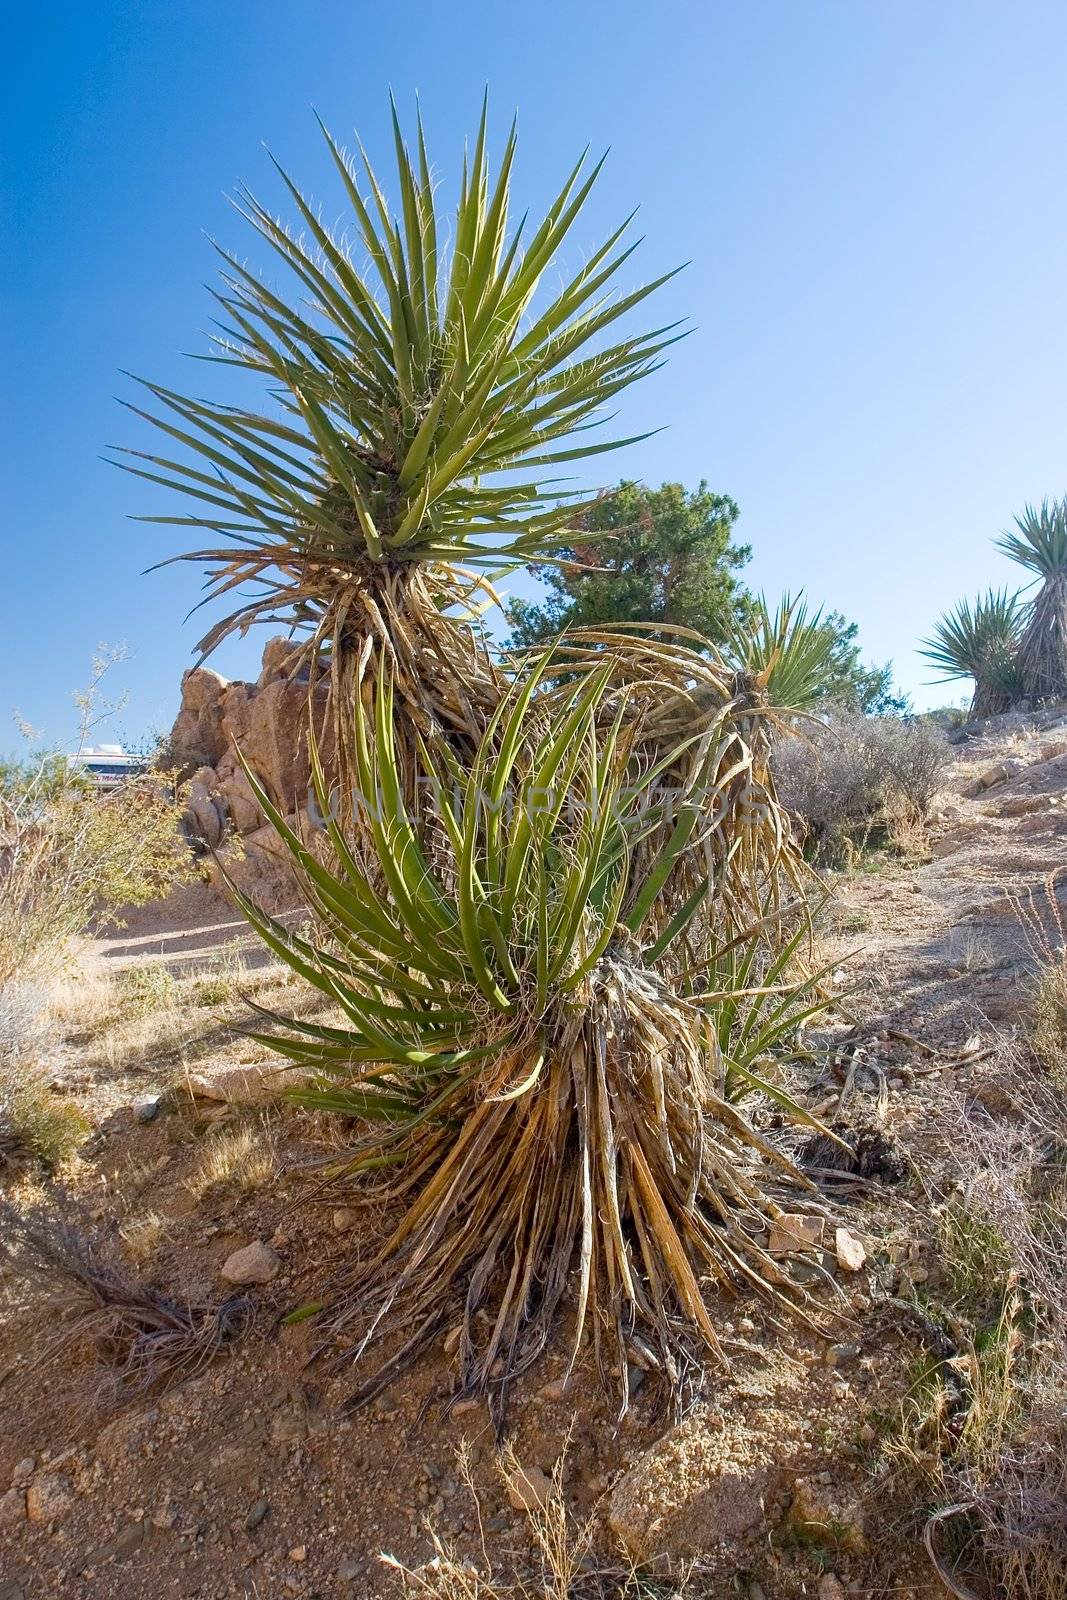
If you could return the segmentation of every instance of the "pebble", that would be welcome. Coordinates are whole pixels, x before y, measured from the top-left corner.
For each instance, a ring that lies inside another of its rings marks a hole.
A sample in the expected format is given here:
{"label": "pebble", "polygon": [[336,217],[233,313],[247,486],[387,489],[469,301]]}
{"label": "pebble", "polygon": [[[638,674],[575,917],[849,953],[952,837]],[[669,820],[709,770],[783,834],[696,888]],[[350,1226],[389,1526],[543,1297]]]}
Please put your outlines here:
{"label": "pebble", "polygon": [[836,1258],[839,1266],[845,1271],[856,1272],[862,1269],[866,1260],[866,1251],[862,1241],[843,1227],[837,1227],[835,1237]]}
{"label": "pebble", "polygon": [[333,1229],[337,1232],[346,1232],[354,1227],[358,1219],[358,1213],[355,1209],[347,1207],[337,1207],[332,1212],[331,1220]]}
{"label": "pebble", "polygon": [[548,1503],[554,1488],[552,1481],[539,1467],[519,1467],[517,1471],[509,1475],[506,1485],[506,1492],[509,1503],[515,1510],[532,1511],[542,1508]]}
{"label": "pebble", "polygon": [[21,1488],[27,1487],[35,1470],[36,1462],[32,1455],[19,1461],[13,1471],[11,1481],[13,1486]]}
{"label": "pebble", "polygon": [[291,1548],[288,1552],[289,1559],[300,1564],[306,1560],[307,1552],[306,1545],[301,1545]]}
{"label": "pebble", "polygon": [[147,1124],[151,1122],[159,1115],[162,1104],[161,1096],[145,1096],[133,1102],[133,1110],[137,1122],[141,1124]]}
{"label": "pebble", "polygon": [[861,1346],[853,1343],[838,1343],[830,1346],[825,1353],[824,1360],[828,1366],[837,1366],[850,1361],[858,1359],[862,1352]]}
{"label": "pebble", "polygon": [[245,1517],[243,1526],[247,1532],[253,1532],[263,1522],[269,1511],[269,1503],[264,1497],[255,1501],[249,1509]]}
{"label": "pebble", "polygon": [[281,1261],[276,1251],[263,1241],[256,1241],[235,1251],[227,1258],[221,1270],[222,1277],[232,1284],[239,1285],[264,1284],[271,1281],[281,1268]]}

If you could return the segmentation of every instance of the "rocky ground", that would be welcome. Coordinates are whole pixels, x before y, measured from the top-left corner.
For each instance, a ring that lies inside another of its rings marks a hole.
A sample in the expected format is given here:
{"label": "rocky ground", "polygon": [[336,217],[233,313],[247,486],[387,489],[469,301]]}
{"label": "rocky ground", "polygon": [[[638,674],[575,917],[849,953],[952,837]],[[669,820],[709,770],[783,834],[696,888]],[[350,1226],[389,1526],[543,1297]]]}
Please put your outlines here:
{"label": "rocky ground", "polygon": [[[567,1380],[562,1343],[518,1393],[505,1459],[479,1405],[440,1412],[449,1387],[450,1341],[368,1411],[344,1413],[352,1369],[315,1353],[314,1323],[280,1320],[314,1294],[330,1267],[373,1237],[373,1221],[307,1180],[336,1129],[274,1102],[274,1063],[236,1031],[245,987],[270,1000],[285,981],[273,968],[254,969],[231,912],[205,888],[188,889],[93,949],[64,999],[53,1067],[56,1090],[81,1104],[94,1132],[64,1176],[72,1195],[130,1270],[197,1304],[241,1293],[251,1309],[243,1336],[177,1381],[117,1397],[86,1341],[66,1344],[48,1301],[10,1280],[0,1287],[0,1600],[247,1596],[370,1597],[400,1592],[383,1552],[412,1569],[434,1557],[436,1537],[502,1584],[539,1569],[538,1539],[565,1505],[583,1594],[621,1594],[612,1573],[637,1565],[636,1593],[779,1600],[943,1596],[921,1546],[922,1512],[904,1494],[885,1445],[929,1333],[908,1309],[938,1282],[929,1197],[966,1117],[996,1115],[1003,1041],[1016,1027],[1040,938],[1057,939],[1055,890],[1042,887],[1067,856],[1067,718],[1016,718],[957,745],[931,820],[926,858],[874,853],[838,882],[833,914],[821,937],[843,997],[831,1044],[803,1085],[814,1107],[838,1126],[868,1130],[870,1180],[837,1182],[832,1192],[840,1226],[798,1243],[793,1268],[836,1314],[825,1338],[746,1298],[713,1306],[731,1365],[708,1373],[690,1411],[677,1423],[664,1413],[655,1377],[630,1369],[631,1408],[620,1423],[580,1368]],[[0,1186],[24,1204],[43,1182],[33,1166],[9,1162]]]}

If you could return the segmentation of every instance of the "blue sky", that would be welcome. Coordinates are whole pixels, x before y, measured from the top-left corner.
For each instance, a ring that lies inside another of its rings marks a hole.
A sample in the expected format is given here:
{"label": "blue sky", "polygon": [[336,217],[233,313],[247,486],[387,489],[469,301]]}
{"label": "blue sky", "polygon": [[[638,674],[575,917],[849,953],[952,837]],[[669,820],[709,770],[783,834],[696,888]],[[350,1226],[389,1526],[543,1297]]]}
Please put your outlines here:
{"label": "blue sky", "polygon": [[[624,397],[620,425],[627,434],[666,423],[665,433],[615,458],[615,474],[709,482],[741,503],[740,536],[755,547],[748,580],[773,592],[792,586],[858,620],[867,657],[895,660],[898,679],[922,704],[947,697],[926,687],[914,642],[959,595],[1013,576],[990,542],[1025,500],[1064,492],[1067,214],[1062,198],[1067,140],[1067,7],[1057,0],[701,0],[416,4],[184,0],[177,5],[98,2],[23,8],[9,32],[3,117],[4,561],[7,594],[0,637],[0,750],[14,746],[13,707],[55,740],[74,723],[70,699],[99,640],[129,646],[115,683],[131,691],[120,729],[134,736],[169,723],[198,630],[182,618],[198,594],[193,568],[140,573],[173,549],[167,532],[126,520],[149,506],[146,488],[100,461],[109,443],[144,443],[136,422],[114,400],[133,393],[120,368],[201,393],[212,372],[180,355],[205,348],[214,235],[241,251],[250,242],[225,199],[239,180],[281,205],[262,141],[314,192],[332,192],[311,106],[344,138],[354,129],[388,166],[387,88],[409,114],[418,89],[436,166],[450,176],[488,83],[498,139],[519,109],[518,203],[543,204],[585,142],[612,151],[570,259],[639,203],[642,276],[687,259],[692,265],[660,295],[659,317],[689,315],[696,329],[662,372]],[[248,645],[223,652],[216,665],[232,676],[253,664]]]}

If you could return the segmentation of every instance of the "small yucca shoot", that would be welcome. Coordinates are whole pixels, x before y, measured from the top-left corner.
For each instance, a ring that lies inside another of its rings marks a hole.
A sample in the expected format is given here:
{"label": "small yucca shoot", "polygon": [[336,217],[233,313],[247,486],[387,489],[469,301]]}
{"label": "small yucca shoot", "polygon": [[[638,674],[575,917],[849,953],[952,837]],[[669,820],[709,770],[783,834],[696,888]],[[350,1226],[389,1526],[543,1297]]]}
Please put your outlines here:
{"label": "small yucca shoot", "polygon": [[[332,1326],[361,1329],[360,1353],[378,1334],[404,1337],[352,1400],[376,1394],[441,1328],[459,1322],[457,1395],[488,1395],[499,1418],[511,1382],[540,1355],[569,1293],[576,1349],[589,1329],[602,1378],[615,1371],[625,1409],[627,1360],[636,1354],[678,1389],[694,1358],[720,1348],[705,1289],[740,1282],[795,1299],[791,1282],[760,1241],[779,1209],[772,1186],[786,1183],[801,1206],[804,1181],[785,1154],[758,1133],[726,1092],[713,1003],[684,997],[666,975],[666,958],[701,902],[696,895],[650,937],[649,913],[700,811],[683,801],[673,827],[641,810],[659,774],[655,763],[635,783],[631,759],[634,731],[619,710],[606,727],[599,713],[614,672],[610,657],[555,697],[537,696],[542,674],[535,670],[503,702],[468,773],[424,750],[426,774],[440,773],[417,824],[404,797],[395,751],[392,684],[380,679],[373,720],[358,706],[355,745],[372,849],[358,861],[330,823],[338,870],[325,868],[257,790],[257,797],[287,846],[322,931],[321,942],[298,937],[239,896],[241,906],[268,946],[337,1007],[339,1021],[328,1024],[266,1014],[273,1030],[258,1037],[316,1075],[302,1101],[357,1118],[362,1132],[340,1171],[381,1174],[358,1191],[369,1202],[399,1204],[398,1220],[376,1256],[334,1284]],[[652,836],[659,847],[637,857],[636,845]],[[320,805],[329,810],[319,769]]]}
{"label": "small yucca shoot", "polygon": [[735,621],[727,640],[726,660],[750,682],[754,694],[782,719],[812,712],[832,681],[835,634],[823,623],[821,610],[811,615],[799,596],[784,595],[773,611],[762,593],[752,602],[749,614]]}

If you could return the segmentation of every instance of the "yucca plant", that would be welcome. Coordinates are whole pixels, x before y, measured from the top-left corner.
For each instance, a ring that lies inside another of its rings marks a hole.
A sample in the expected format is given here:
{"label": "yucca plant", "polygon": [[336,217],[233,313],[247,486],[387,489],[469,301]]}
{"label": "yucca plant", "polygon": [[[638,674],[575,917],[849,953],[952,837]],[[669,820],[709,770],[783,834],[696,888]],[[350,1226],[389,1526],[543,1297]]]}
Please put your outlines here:
{"label": "yucca plant", "polygon": [[[511,1382],[541,1354],[571,1285],[575,1352],[589,1330],[603,1381],[617,1381],[625,1409],[627,1359],[661,1369],[676,1392],[696,1357],[721,1349],[705,1289],[743,1283],[795,1302],[798,1292],[760,1240],[780,1211],[774,1184],[789,1186],[791,1207],[810,1205],[800,1173],[726,1095],[713,1000],[702,1001],[698,976],[683,997],[668,976],[667,957],[700,903],[694,898],[650,935],[649,915],[702,807],[694,805],[669,828],[643,808],[672,749],[634,781],[635,728],[621,706],[606,726],[601,713],[616,667],[609,657],[558,695],[538,698],[544,663],[509,691],[467,772],[440,750],[422,749],[440,828],[427,835],[406,803],[396,750],[392,680],[380,677],[373,719],[357,703],[354,746],[373,859],[358,860],[330,821],[339,870],[321,866],[256,785],[257,798],[287,846],[323,933],[315,942],[296,936],[239,895],[241,906],[270,949],[337,1006],[337,1026],[264,1013],[272,1028],[257,1037],[317,1076],[303,1101],[356,1118],[362,1133],[339,1173],[382,1175],[359,1190],[366,1201],[398,1205],[399,1216],[375,1257],[336,1281],[328,1298],[331,1339],[352,1328],[358,1354],[381,1334],[405,1336],[352,1400],[369,1399],[447,1325],[459,1325],[457,1396],[488,1395],[499,1420]],[[321,766],[314,764],[322,806],[328,801]],[[660,843],[651,853],[636,848],[651,835]]]}
{"label": "yucca plant", "polygon": [[[709,939],[720,944],[764,917],[766,894],[778,896],[782,888],[805,894],[807,873],[791,835],[788,817],[777,801],[767,755],[777,712],[719,651],[691,629],[661,625],[662,638],[648,639],[638,625],[619,624],[610,629],[583,627],[570,630],[557,646],[547,670],[565,691],[571,679],[600,671],[606,656],[614,660],[611,680],[601,705],[602,719],[622,714],[632,735],[631,761],[639,774],[655,766],[651,808],[663,814],[681,806],[693,822],[649,916],[666,921],[695,895],[701,905],[676,950],[687,970],[706,958]],[[637,859],[659,847],[654,838],[637,847]]]}
{"label": "yucca plant", "polygon": [[1025,625],[1018,643],[1017,668],[1023,694],[1034,700],[1067,698],[1067,497],[1059,502],[1044,500],[1038,510],[1028,504],[1022,516],[1016,518],[1016,530],[1005,532],[997,542],[1001,550],[1024,567],[1041,586],[1026,610]]}
{"label": "yucca plant", "polygon": [[821,610],[810,615],[800,596],[793,597],[786,593],[773,611],[763,594],[753,598],[745,615],[734,620],[728,635],[725,653],[727,661],[749,682],[750,692],[768,707],[780,722],[808,714],[817,706],[832,680],[835,634],[823,623]]}
{"label": "yucca plant", "polygon": [[991,589],[972,604],[965,599],[941,618],[929,639],[922,641],[921,655],[931,662],[943,679],[973,678],[972,716],[989,716],[1003,712],[1024,692],[1018,659],[1026,612],[1017,595]]}
{"label": "yucca plant", "polygon": [[474,631],[455,615],[455,607],[476,609],[493,571],[548,559],[586,503],[559,486],[558,468],[635,441],[616,438],[587,443],[607,401],[655,367],[678,326],[607,342],[603,336],[672,273],[626,294],[612,292],[635,245],[622,243],[629,219],[587,255],[579,271],[541,291],[602,167],[579,160],[538,225],[511,227],[509,212],[516,137],[513,126],[494,174],[489,160],[487,107],[465,162],[452,228],[445,227],[420,120],[414,156],[404,142],[394,107],[397,213],[361,147],[362,173],[323,129],[350,213],[341,229],[328,229],[315,206],[279,166],[301,233],[293,230],[244,190],[236,205],[263,245],[290,272],[297,294],[274,288],[227,250],[213,361],[254,374],[261,393],[248,407],[185,396],[149,382],[158,410],[133,409],[182,448],[176,456],[123,451],[131,471],[186,496],[188,512],[143,520],[209,530],[227,542],[177,556],[206,565],[206,602],[244,596],[200,641],[202,655],[254,623],[278,621],[305,632],[310,653],[329,662],[341,757],[347,753],[350,706],[363,674],[389,661],[399,711],[426,735],[442,729],[474,747],[503,690],[501,678]]}

